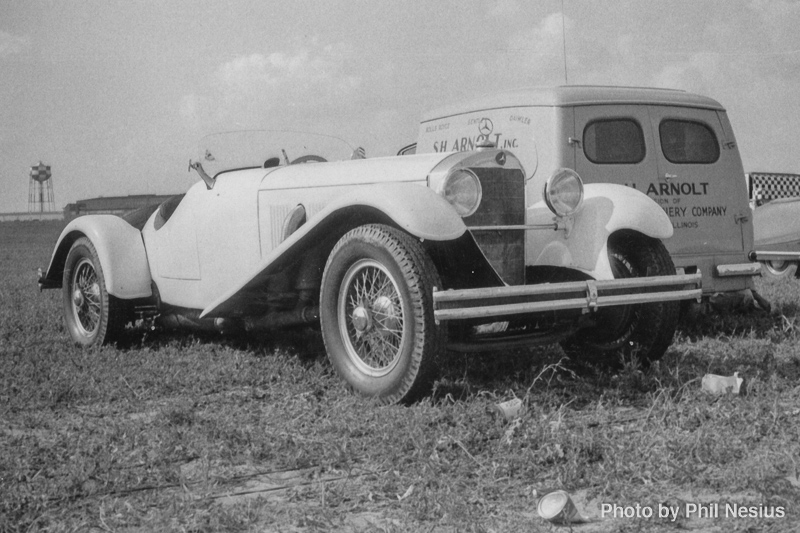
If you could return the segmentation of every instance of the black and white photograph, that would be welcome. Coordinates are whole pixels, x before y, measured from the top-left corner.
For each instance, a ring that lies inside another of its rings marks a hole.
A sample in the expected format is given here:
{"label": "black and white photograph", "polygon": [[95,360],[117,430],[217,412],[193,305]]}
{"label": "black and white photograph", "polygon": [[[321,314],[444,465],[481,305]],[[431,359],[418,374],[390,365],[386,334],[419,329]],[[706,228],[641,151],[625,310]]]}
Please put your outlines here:
{"label": "black and white photograph", "polygon": [[800,3],[796,0],[485,0],[329,0],[282,2],[271,0],[8,0],[0,21],[0,532],[473,532],[797,532],[800,524],[800,152]]}

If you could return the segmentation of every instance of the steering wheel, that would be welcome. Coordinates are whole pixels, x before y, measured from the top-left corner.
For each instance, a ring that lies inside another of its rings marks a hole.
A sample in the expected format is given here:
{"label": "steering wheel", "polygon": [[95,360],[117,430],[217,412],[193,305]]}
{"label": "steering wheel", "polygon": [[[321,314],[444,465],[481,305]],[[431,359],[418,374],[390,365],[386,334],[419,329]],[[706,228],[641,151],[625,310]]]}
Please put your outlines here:
{"label": "steering wheel", "polygon": [[316,162],[328,162],[325,158],[315,155],[304,155],[293,160],[290,164],[298,164]]}

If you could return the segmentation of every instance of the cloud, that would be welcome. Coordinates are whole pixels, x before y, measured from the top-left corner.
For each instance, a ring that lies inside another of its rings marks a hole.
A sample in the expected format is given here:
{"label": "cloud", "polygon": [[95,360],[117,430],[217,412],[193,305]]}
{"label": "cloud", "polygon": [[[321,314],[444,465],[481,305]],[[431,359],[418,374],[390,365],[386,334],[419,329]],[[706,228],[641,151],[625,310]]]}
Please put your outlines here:
{"label": "cloud", "polygon": [[7,32],[0,30],[0,58],[3,58],[20,53],[29,46],[29,39],[26,37],[15,36]]}
{"label": "cloud", "polygon": [[520,6],[517,0],[495,0],[489,12],[491,16],[498,18],[508,18],[518,14],[521,11]]}
{"label": "cloud", "polygon": [[201,126],[201,122],[203,117],[204,109],[208,107],[207,103],[204,98],[194,93],[182,97],[179,104],[179,115],[183,118],[185,123],[193,130],[197,129]]}
{"label": "cloud", "polygon": [[278,120],[289,121],[293,111],[302,109],[304,113],[322,112],[325,108],[341,107],[344,103],[354,101],[362,85],[362,77],[348,73],[348,63],[354,55],[346,45],[334,45],[320,46],[313,45],[309,47],[287,51],[259,52],[240,56],[222,64],[217,68],[205,93],[201,92],[184,96],[180,103],[180,114],[191,125],[211,122],[213,126],[250,127],[264,127]]}
{"label": "cloud", "polygon": [[700,93],[708,93],[711,86],[716,86],[722,80],[729,76],[731,72],[729,64],[723,69],[719,56],[706,53],[698,53],[690,56],[685,60],[667,65],[650,78],[649,85],[657,87],[674,88],[682,89]]}
{"label": "cloud", "polygon": [[[780,70],[786,75],[800,75],[800,35],[789,21],[800,20],[800,2],[793,0],[744,0],[737,10],[724,12],[712,17],[697,17],[695,11],[683,13],[665,12],[662,17],[643,17],[640,23],[624,20],[612,26],[608,24],[635,6],[614,3],[614,12],[597,8],[576,14],[577,21],[567,17],[563,22],[566,27],[566,44],[563,40],[562,14],[553,12],[500,39],[500,45],[492,52],[473,61],[471,73],[489,90],[528,85],[555,85],[565,83],[616,85],[653,85],[685,89],[700,92],[718,89],[722,83],[735,87],[741,85],[740,75],[773,75]],[[493,13],[515,8],[514,0],[493,4]],[[522,22],[522,16],[512,16],[511,27]]]}
{"label": "cloud", "polygon": [[[658,62],[660,69],[649,81],[655,85],[679,88],[697,92],[749,93],[747,99],[753,94],[762,94],[763,84],[792,94],[800,62],[800,54],[796,52],[800,42],[792,25],[785,21],[800,19],[800,2],[752,0],[741,17],[724,21],[719,20],[707,23],[703,26],[701,50],[683,57],[665,58]],[[752,92],[757,86],[760,90],[756,93]]]}
{"label": "cloud", "polygon": [[323,88],[336,95],[340,95],[358,87],[361,78],[345,75],[343,66],[346,50],[342,47],[328,46],[315,53],[304,49],[291,54],[283,52],[274,52],[266,56],[258,53],[237,58],[221,66],[217,72],[217,76],[226,89],[241,92],[249,92],[253,90],[263,90],[265,86],[270,87],[298,89]]}
{"label": "cloud", "polygon": [[563,28],[569,36],[574,28],[574,21],[568,17],[562,18],[562,12],[557,12],[544,17],[537,25],[514,32],[494,57],[476,61],[473,65],[473,71],[477,76],[496,78],[506,85],[510,83],[515,86],[532,84],[543,85],[562,83],[564,78],[564,54]]}
{"label": "cloud", "polygon": [[748,7],[754,16],[750,19],[760,20],[758,35],[759,40],[766,41],[774,50],[781,50],[789,43],[797,44],[797,22],[800,18],[800,3],[795,0],[752,0]]}

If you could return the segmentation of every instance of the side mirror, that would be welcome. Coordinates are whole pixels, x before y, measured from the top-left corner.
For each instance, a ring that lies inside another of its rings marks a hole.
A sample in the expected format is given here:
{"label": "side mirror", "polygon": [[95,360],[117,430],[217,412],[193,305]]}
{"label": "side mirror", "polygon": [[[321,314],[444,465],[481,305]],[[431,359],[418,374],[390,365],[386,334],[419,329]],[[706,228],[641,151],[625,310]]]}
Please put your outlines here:
{"label": "side mirror", "polygon": [[208,190],[214,189],[215,180],[208,175],[203,168],[201,162],[192,162],[190,159],[189,164],[189,171],[194,169],[205,183]]}

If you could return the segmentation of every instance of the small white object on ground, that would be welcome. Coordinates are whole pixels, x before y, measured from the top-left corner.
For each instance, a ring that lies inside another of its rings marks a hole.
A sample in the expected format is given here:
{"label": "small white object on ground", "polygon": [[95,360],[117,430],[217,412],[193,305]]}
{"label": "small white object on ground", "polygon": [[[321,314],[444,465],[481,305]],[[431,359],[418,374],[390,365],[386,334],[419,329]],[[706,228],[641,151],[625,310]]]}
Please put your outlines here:
{"label": "small white object on ground", "polygon": [[712,374],[706,374],[702,379],[701,386],[704,391],[715,394],[724,394],[726,393],[739,394],[745,379],[738,377],[738,372],[734,372],[733,376],[724,376]]}
{"label": "small white object on ground", "polygon": [[541,517],[555,524],[577,524],[585,521],[577,509],[568,493],[562,490],[556,490],[543,495],[540,497],[537,507],[537,511]]}

